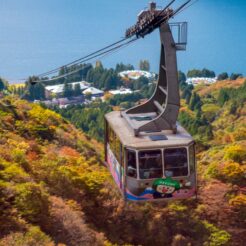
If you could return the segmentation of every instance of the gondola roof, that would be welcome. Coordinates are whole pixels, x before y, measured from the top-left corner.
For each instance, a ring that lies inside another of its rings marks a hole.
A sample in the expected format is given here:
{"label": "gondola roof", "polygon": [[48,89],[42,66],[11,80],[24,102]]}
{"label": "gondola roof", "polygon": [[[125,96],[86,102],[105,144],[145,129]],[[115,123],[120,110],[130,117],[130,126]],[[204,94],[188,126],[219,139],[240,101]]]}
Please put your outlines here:
{"label": "gondola roof", "polygon": [[[173,135],[172,131],[168,131],[141,133],[136,137],[134,133],[125,119],[121,116],[121,112],[117,111],[114,111],[109,113],[105,116],[110,126],[119,138],[122,144],[128,148],[141,149],[148,149],[168,147],[176,147],[187,146],[193,143],[194,141],[190,134],[182,127],[179,124],[177,127],[177,133]],[[143,124],[145,121],[135,121],[136,124]]]}

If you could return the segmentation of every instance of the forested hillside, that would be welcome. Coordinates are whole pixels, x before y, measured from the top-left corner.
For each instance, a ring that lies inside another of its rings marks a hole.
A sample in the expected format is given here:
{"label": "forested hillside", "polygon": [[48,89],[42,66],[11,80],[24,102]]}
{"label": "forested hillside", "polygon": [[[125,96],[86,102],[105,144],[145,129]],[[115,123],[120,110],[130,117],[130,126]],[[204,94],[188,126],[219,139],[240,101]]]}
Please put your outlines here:
{"label": "forested hillside", "polygon": [[[222,81],[210,86],[203,85],[193,88],[182,82],[181,86],[182,106],[179,121],[193,134],[197,141],[198,175],[198,199],[157,204],[153,203],[124,203],[106,168],[102,165],[102,144],[87,136],[58,114],[42,107],[13,97],[6,97],[0,100],[0,159],[0,245],[55,245],[59,243],[67,245],[174,245],[243,245],[246,239],[246,197],[245,193],[246,149],[246,84],[243,78],[235,81]],[[86,117],[98,121],[103,119],[98,117],[98,109],[94,108],[91,117],[89,110]],[[112,102],[109,106],[103,113],[112,109]]]}

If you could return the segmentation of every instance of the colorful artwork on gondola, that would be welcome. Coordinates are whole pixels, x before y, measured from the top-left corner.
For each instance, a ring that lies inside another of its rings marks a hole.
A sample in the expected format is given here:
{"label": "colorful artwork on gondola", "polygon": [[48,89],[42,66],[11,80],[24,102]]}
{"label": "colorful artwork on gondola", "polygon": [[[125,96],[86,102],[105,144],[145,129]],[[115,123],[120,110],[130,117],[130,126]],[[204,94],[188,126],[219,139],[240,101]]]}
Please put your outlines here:
{"label": "colorful artwork on gondola", "polygon": [[143,191],[139,191],[141,192],[139,194],[135,194],[128,189],[126,191],[126,197],[128,200],[139,201],[144,200],[165,199],[172,198],[176,199],[180,199],[194,197],[195,195],[195,190],[194,186],[190,186],[190,183],[182,183],[169,177],[167,178],[162,178],[154,180],[152,186],[148,187]]}
{"label": "colorful artwork on gondola", "polygon": [[118,187],[121,188],[122,186],[123,174],[123,170],[122,170],[120,165],[116,159],[114,155],[109,146],[108,144],[107,146],[107,162],[111,173]]}
{"label": "colorful artwork on gondola", "polygon": [[154,199],[159,198],[169,198],[173,197],[173,193],[177,190],[180,190],[181,186],[179,182],[180,181],[174,180],[173,179],[169,177],[165,179],[156,179],[153,183],[152,187],[155,192],[153,193],[153,197]]}

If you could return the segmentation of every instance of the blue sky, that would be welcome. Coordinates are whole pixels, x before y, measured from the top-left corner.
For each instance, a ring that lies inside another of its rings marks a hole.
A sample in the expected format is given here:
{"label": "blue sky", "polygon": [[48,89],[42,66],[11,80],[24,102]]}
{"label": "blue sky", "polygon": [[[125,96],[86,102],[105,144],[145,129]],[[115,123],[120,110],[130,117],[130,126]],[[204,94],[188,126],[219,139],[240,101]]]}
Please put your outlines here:
{"label": "blue sky", "polygon": [[[136,14],[148,4],[148,0],[70,0],[0,0],[0,76],[13,80],[35,74],[41,73],[80,57],[118,40],[124,36],[125,29],[136,22]],[[195,5],[184,11],[172,21],[188,21],[189,25],[187,51],[178,53],[178,65],[180,70],[186,71],[193,68],[201,68],[205,67],[213,70],[218,73],[226,71],[230,73],[235,72],[246,74],[246,0],[199,0]],[[104,59],[103,64],[108,67],[114,67],[117,62],[131,63],[137,67],[140,59],[146,59],[150,61],[152,71],[158,71],[160,45],[158,31],[132,45]],[[163,0],[158,0],[156,5],[163,6],[169,1]],[[176,0],[176,7],[186,0]]]}

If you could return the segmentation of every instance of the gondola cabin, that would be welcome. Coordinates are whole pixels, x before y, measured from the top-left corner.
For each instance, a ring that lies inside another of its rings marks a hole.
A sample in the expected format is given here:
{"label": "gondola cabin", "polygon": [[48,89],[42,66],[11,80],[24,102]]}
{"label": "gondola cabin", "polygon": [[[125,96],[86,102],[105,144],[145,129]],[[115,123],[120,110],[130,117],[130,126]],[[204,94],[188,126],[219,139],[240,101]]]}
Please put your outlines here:
{"label": "gondola cabin", "polygon": [[180,126],[178,126],[176,135],[169,131],[139,133],[139,136],[135,136],[124,117],[123,118],[120,111],[113,111],[105,115],[105,161],[113,177],[125,200],[140,201],[145,201],[159,199],[182,199],[194,197],[196,193],[196,186],[195,159],[194,142],[191,136]]}

